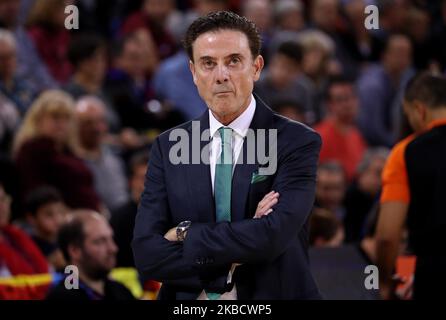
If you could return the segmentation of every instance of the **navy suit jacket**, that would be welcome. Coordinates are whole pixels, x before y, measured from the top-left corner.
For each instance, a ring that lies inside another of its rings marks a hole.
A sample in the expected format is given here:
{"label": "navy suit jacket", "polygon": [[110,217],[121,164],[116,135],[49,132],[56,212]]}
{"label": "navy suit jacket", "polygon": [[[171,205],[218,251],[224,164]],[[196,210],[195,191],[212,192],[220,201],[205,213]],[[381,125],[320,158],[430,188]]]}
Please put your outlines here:
{"label": "navy suit jacket", "polygon": [[[169,141],[170,130],[160,135],[153,144],[143,192],[136,220],[132,245],[137,268],[143,278],[157,280],[163,283],[159,296],[160,299],[196,299],[203,289],[213,292],[226,292],[235,282],[239,299],[318,299],[320,295],[309,269],[307,221],[314,201],[317,163],[321,144],[320,135],[306,126],[276,114],[256,96],[256,109],[250,128],[254,129],[277,129],[277,171],[256,183],[251,183],[253,173],[257,172],[261,162],[249,163],[237,164],[233,173],[231,211],[231,222],[216,222],[209,164],[172,164],[169,160],[169,153],[177,141]],[[258,202],[272,189],[280,193],[279,201],[270,215],[257,219],[253,219]],[[163,236],[171,228],[186,220],[193,221],[184,242],[169,242]],[[175,128],[188,133],[190,145],[190,154],[192,158],[192,121]],[[209,116],[207,111],[198,119],[201,132],[209,128]],[[228,285],[226,281],[230,265],[235,262],[243,264],[235,269],[232,284]],[[247,155],[247,143],[243,143],[243,155]],[[204,147],[210,141],[202,141],[199,146]]]}

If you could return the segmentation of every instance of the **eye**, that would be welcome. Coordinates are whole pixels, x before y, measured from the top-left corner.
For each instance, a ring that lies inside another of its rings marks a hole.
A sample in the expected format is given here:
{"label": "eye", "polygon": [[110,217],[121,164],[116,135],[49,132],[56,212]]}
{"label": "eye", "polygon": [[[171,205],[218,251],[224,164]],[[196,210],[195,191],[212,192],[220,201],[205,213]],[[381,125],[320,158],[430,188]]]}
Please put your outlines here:
{"label": "eye", "polygon": [[238,57],[232,57],[230,61],[230,64],[233,65],[238,64],[240,62],[240,58]]}
{"label": "eye", "polygon": [[205,60],[203,63],[203,65],[207,68],[212,68],[214,66],[214,62],[211,60]]}

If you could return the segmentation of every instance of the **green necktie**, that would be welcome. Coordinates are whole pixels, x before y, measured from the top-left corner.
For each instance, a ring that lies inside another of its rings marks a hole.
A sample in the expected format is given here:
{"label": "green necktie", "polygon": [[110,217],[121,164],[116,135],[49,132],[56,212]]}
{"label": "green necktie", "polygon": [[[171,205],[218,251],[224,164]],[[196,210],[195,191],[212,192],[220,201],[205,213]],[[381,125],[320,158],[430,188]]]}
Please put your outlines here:
{"label": "green necktie", "polygon": [[[214,183],[214,194],[216,210],[216,221],[231,221],[231,197],[232,175],[233,164],[232,157],[232,129],[230,128],[221,127],[218,131],[219,131],[221,138],[221,153],[216,165]],[[206,293],[209,300],[217,300],[221,295],[217,293]]]}
{"label": "green necktie", "polygon": [[219,131],[221,138],[221,153],[215,167],[214,190],[214,194],[216,209],[216,218],[217,222],[222,221],[231,221],[231,196],[232,174],[233,165],[232,156],[232,129],[230,128],[220,127]]}

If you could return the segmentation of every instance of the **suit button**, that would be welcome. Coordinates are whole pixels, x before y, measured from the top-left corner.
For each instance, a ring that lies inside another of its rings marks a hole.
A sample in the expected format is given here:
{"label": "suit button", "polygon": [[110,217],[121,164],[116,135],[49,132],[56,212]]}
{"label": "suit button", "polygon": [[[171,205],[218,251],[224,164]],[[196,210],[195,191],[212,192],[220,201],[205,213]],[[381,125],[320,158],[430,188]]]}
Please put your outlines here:
{"label": "suit button", "polygon": [[197,263],[195,264],[202,265],[204,264],[204,259],[202,258],[196,258],[195,262]]}
{"label": "suit button", "polygon": [[214,263],[214,259],[212,258],[206,258],[206,263],[208,264],[210,264]]}

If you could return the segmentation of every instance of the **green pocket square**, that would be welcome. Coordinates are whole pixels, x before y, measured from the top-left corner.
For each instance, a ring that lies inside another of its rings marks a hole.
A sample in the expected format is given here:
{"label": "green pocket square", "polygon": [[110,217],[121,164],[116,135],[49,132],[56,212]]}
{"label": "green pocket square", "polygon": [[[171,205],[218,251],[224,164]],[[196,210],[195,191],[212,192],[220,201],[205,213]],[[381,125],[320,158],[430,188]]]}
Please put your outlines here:
{"label": "green pocket square", "polygon": [[257,173],[253,173],[252,175],[251,184],[258,183],[258,182],[266,180],[269,177],[266,175],[261,175]]}

